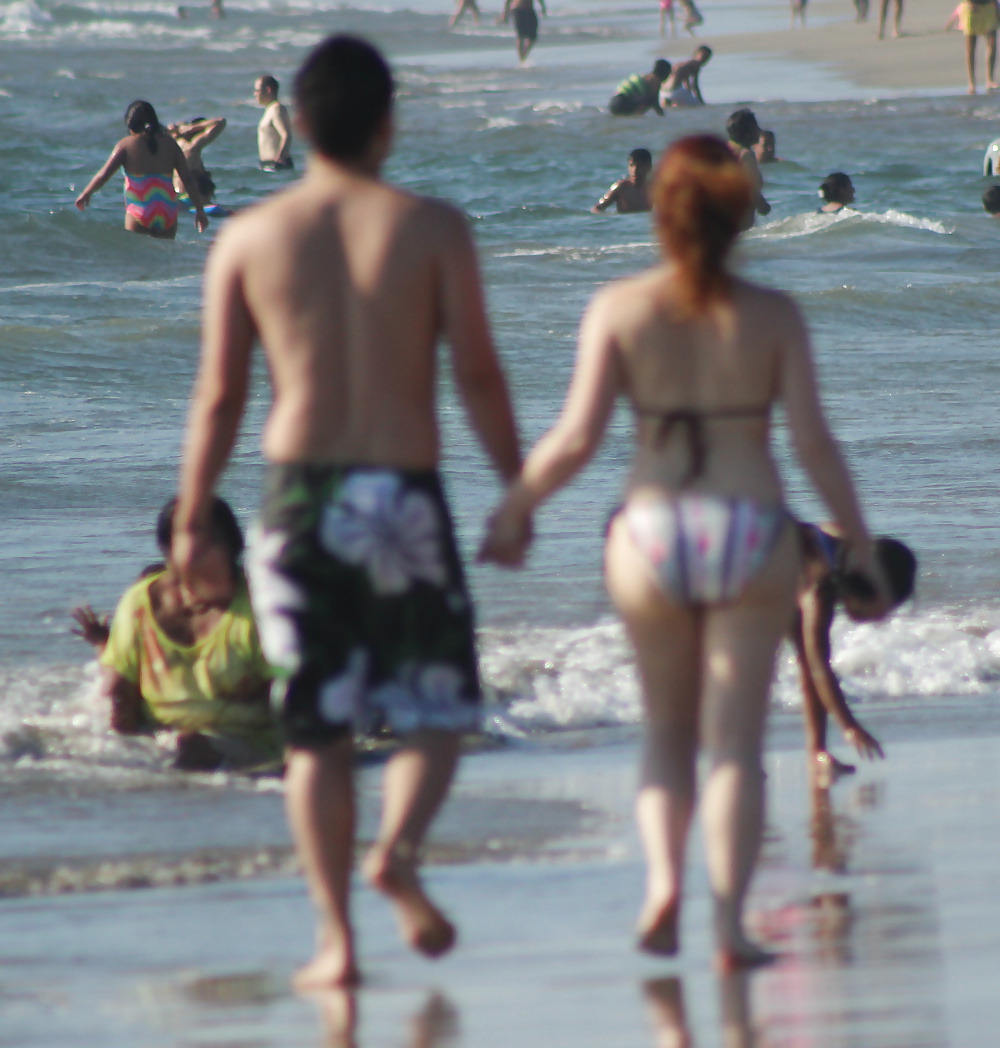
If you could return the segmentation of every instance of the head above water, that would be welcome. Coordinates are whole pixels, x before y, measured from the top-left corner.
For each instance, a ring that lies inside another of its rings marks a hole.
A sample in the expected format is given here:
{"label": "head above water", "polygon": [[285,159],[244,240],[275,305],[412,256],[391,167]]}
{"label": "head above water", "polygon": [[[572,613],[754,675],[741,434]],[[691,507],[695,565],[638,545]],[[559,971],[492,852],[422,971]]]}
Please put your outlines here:
{"label": "head above water", "polygon": [[750,148],[757,142],[761,132],[755,115],[750,108],[741,108],[731,114],[727,121],[726,132],[730,141],[744,148]]}
{"label": "head above water", "polygon": [[849,176],[842,172],[834,172],[827,176],[820,187],[820,194],[827,203],[851,204],[855,198],[854,188]]}
{"label": "head above water", "polygon": [[775,156],[776,144],[775,134],[772,130],[761,129],[757,145],[758,147],[757,154],[759,160],[773,160]]}
{"label": "head above water", "polygon": [[255,82],[253,90],[255,97],[271,100],[277,99],[279,92],[279,83],[272,75],[261,75]]}
{"label": "head above water", "polygon": [[1000,215],[1000,184],[988,187],[984,192],[982,196],[982,201],[984,209],[993,216]]}
{"label": "head above water", "polygon": [[679,139],[666,150],[658,165],[651,193],[656,227],[664,253],[675,263],[675,304],[683,314],[698,315],[716,300],[727,297],[730,283],[725,261],[751,206],[752,190],[748,176],[726,143],[714,136],[698,135]]}
{"label": "head above water", "polygon": [[134,100],[127,108],[124,119],[128,131],[133,134],[145,134],[151,152],[155,153],[157,149],[156,136],[161,127],[155,110],[150,102],[143,100]]}
{"label": "head above water", "polygon": [[636,148],[630,152],[628,159],[628,163],[638,171],[644,170],[648,172],[652,166],[652,158],[649,150],[642,148]]}
{"label": "head above water", "polygon": [[672,70],[672,64],[666,59],[660,58],[655,61],[652,69],[652,73],[661,83],[670,77]]}
{"label": "head above water", "polygon": [[377,135],[385,129],[392,110],[394,83],[388,64],[372,45],[361,39],[345,35],[337,35],[327,39],[310,54],[296,76],[294,89],[296,106],[304,131],[318,152],[328,158],[341,161],[359,161],[367,154]]}
{"label": "head above water", "polygon": [[[214,496],[210,507],[209,526],[211,538],[226,551],[234,568],[238,565],[244,550],[244,539],[242,531],[233,511],[227,502],[218,496]],[[172,539],[173,523],[177,499],[173,498],[163,505],[159,513],[156,524],[156,537],[157,545],[164,558],[169,561]]]}

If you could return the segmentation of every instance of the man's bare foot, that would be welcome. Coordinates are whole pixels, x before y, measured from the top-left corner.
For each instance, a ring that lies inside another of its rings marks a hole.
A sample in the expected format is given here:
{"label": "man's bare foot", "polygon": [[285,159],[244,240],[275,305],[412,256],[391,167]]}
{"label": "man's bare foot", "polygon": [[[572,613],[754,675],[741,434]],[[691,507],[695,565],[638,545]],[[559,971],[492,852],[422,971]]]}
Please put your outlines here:
{"label": "man's bare foot", "polygon": [[425,893],[416,870],[415,856],[406,854],[403,844],[391,849],[375,844],[364,861],[363,872],[371,885],[385,895],[394,905],[403,939],[413,948],[428,957],[435,958],[447,952],[454,944],[457,931]]}
{"label": "man's bare foot", "polygon": [[745,939],[740,945],[719,950],[716,955],[715,965],[720,974],[729,974],[740,971],[772,964],[778,960],[779,954],[766,950]]}
{"label": "man's bare foot", "polygon": [[678,929],[679,907],[677,901],[661,906],[647,906],[640,918],[638,948],[647,952],[661,956],[674,956],[678,950]]}
{"label": "man's bare foot", "polygon": [[337,938],[332,933],[321,929],[315,957],[306,965],[298,970],[292,978],[293,989],[300,992],[312,992],[355,987],[361,982],[361,976],[355,962],[352,945],[349,939],[338,944]]}

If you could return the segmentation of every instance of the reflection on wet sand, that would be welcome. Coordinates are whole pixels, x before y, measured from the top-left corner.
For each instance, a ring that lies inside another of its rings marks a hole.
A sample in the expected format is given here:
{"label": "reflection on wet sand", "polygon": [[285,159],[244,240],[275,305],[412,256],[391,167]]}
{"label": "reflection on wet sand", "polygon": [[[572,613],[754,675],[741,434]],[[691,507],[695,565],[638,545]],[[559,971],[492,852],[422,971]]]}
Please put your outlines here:
{"label": "reflection on wet sand", "polygon": [[[332,989],[310,995],[315,1002],[319,1011],[324,1033],[322,1048],[358,1048],[357,1031],[359,1015],[358,992],[354,990]],[[432,992],[427,997],[423,1005],[408,1023],[408,1035],[402,1042],[409,1048],[443,1048],[457,1037],[459,1030],[458,1010],[440,993]]]}
{"label": "reflection on wet sand", "polygon": [[[647,981],[643,987],[656,1037],[655,1048],[696,1048],[689,1029],[681,979],[677,976]],[[735,972],[718,977],[723,1048],[765,1048],[764,1042],[758,1040],[751,1013],[750,992],[751,980],[760,972]]]}

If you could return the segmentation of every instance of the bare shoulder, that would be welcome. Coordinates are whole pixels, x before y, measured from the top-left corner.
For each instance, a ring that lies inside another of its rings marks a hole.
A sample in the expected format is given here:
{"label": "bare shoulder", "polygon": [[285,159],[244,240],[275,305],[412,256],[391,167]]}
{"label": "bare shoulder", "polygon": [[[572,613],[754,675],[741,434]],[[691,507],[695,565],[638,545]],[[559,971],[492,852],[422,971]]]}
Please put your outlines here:
{"label": "bare shoulder", "polygon": [[739,278],[734,278],[734,288],[738,301],[742,303],[757,317],[761,317],[771,329],[780,332],[800,331],[803,327],[804,321],[800,309],[792,297],[783,291],[750,282]]}
{"label": "bare shoulder", "polygon": [[587,309],[587,320],[592,323],[600,323],[617,332],[624,332],[647,323],[656,311],[662,299],[660,292],[665,276],[663,267],[655,267],[639,274],[606,284],[595,293]]}
{"label": "bare shoulder", "polygon": [[415,225],[435,243],[443,247],[464,244],[471,241],[471,231],[468,219],[464,212],[452,204],[436,198],[417,196],[398,189],[393,190],[403,198]]}

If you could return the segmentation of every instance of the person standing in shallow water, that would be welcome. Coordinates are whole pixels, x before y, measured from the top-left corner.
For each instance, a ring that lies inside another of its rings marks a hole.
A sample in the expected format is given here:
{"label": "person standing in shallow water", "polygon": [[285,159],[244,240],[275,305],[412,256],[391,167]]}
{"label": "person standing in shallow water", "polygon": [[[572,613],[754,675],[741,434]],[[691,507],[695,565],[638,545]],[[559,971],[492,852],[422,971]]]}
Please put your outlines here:
{"label": "person standing in shallow water", "polygon": [[[498,23],[506,24],[513,15],[516,35],[516,46],[519,59],[522,64],[526,62],[528,55],[536,42],[538,30],[538,16],[534,8],[534,0],[505,0],[504,8]],[[544,0],[538,0],[543,15],[547,14]]]}
{"label": "person standing in shallow water", "polygon": [[287,109],[279,100],[279,83],[273,76],[263,75],[255,81],[253,92],[255,100],[265,109],[258,125],[258,165],[262,170],[273,171],[294,169],[294,162],[291,156],[292,134],[292,123]]}
{"label": "person standing in shallow water", "polygon": [[209,226],[199,191],[183,152],[174,140],[160,124],[153,105],[143,100],[136,100],[130,104],[125,114],[125,123],[129,134],[117,143],[108,159],[75,201],[76,206],[81,212],[88,206],[94,193],[104,185],[119,168],[123,169],[125,181],[125,230],[161,239],[175,239],[179,206],[174,185],[175,171],[196,208],[195,227],[201,233]]}
{"label": "person standing in shallow water", "polygon": [[506,386],[489,333],[473,241],[465,217],[448,205],[398,190],[379,179],[392,139],[393,77],[379,53],[363,41],[341,36],[324,41],[306,60],[294,85],[298,119],[314,150],[304,178],[229,221],[213,247],[206,269],[203,350],[187,431],[173,544],[174,561],[193,599],[207,599],[216,583],[204,561],[206,514],[214,486],[231,451],[247,395],[253,343],[261,340],[274,394],[262,441],[268,466],[260,521],[250,545],[248,576],[263,649],[277,679],[272,695],[289,740],[285,800],[291,829],[320,922],[316,956],[295,978],[300,989],[354,984],[359,978],[350,912],[350,883],[355,842],[353,733],[382,723],[403,740],[385,768],[381,826],[363,865],[364,876],[393,903],[404,940],[426,956],[437,957],[453,946],[456,930],[425,892],[418,871],[421,845],[456,771],[460,734],[478,727],[481,694],[474,643],[473,616],[438,472],[440,437],[435,408],[437,343],[446,339],[456,386],[473,426],[502,480],[511,481],[520,467],[519,442]]}
{"label": "person standing in shallow water", "polygon": [[686,845],[697,793],[697,756],[703,744],[711,766],[703,789],[702,811],[713,898],[717,964],[723,971],[765,963],[773,957],[746,937],[742,912],[762,839],[764,804],[763,739],[775,654],[793,616],[799,563],[798,544],[770,447],[770,418],[775,405],[782,402],[798,456],[850,542],[849,568],[873,578],[877,596],[885,591],[847,468],[827,426],[817,392],[807,331],[795,303],[782,293],[747,283],[730,272],[725,262],[753,198],[754,186],[727,144],[709,135],[679,139],[666,151],[652,182],[655,225],[665,255],[662,265],[598,291],[582,321],[576,367],[560,418],[532,451],[492,519],[480,556],[501,564],[520,565],[532,536],[532,512],[587,463],[599,446],[619,395],[629,400],[635,414],[637,442],[623,507],[609,522],[605,552],[606,585],[630,636],[642,684],[646,732],[637,813],[647,863],[647,890],[638,925],[639,948],[662,956],[676,954]]}
{"label": "person standing in shallow water", "polygon": [[652,168],[652,160],[649,151],[643,148],[637,148],[630,153],[628,159],[628,177],[615,183],[601,199],[592,207],[592,213],[601,213],[614,204],[618,213],[648,212],[651,208],[649,193],[649,178]]}

